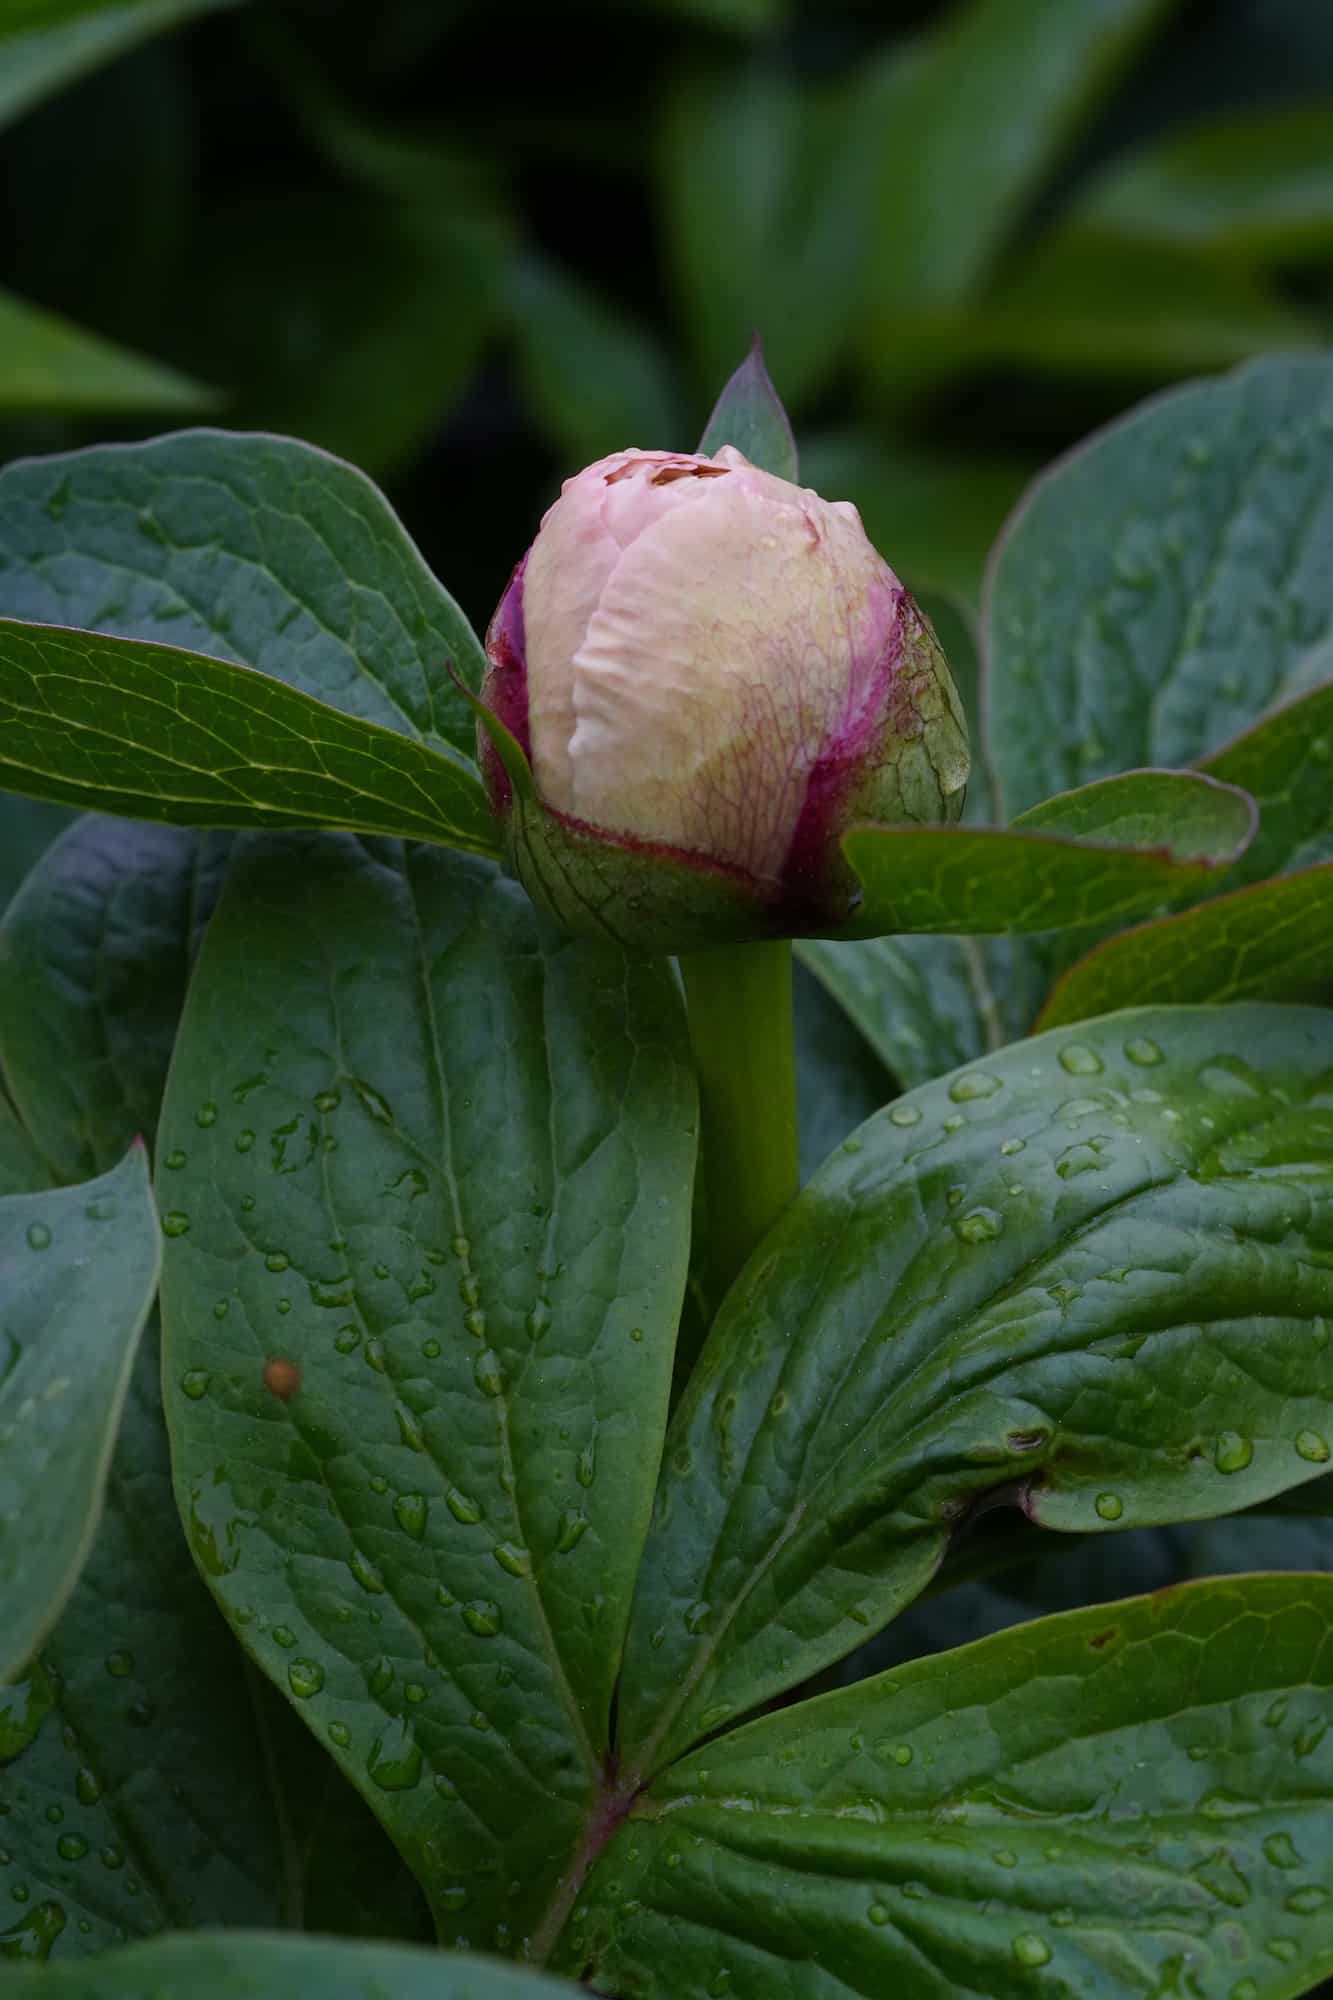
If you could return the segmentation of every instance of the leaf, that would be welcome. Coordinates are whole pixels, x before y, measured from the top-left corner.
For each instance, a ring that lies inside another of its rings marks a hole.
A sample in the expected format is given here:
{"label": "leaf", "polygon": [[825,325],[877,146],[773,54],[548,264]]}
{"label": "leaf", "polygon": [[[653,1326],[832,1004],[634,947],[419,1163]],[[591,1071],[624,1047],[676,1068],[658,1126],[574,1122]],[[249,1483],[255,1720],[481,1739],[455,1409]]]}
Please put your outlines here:
{"label": "leaf", "polygon": [[795,1033],[801,1177],[807,1180],[829,1152],[893,1094],[893,1082],[865,1037],[858,1033],[836,1003],[838,998],[799,967],[794,978]]}
{"label": "leaf", "polygon": [[9,0],[0,27],[0,126],[7,124],[48,95],[146,39],[192,17],[232,4],[235,0],[123,0],[123,4],[108,4],[108,0]]}
{"label": "leaf", "polygon": [[824,497],[850,500],[859,509],[869,538],[913,591],[936,589],[952,596],[976,613],[987,552],[1033,471],[1023,462],[887,445],[851,431],[820,434],[803,445],[804,480]]}
{"label": "leaf", "polygon": [[104,447],[9,465],[0,472],[0,612],[14,618],[173,644],[257,669],[345,712],[470,758],[475,747],[475,722],[451,675],[479,686],[485,656],[462,611],[434,578],[379,490],[354,468],[291,439],[195,430],[131,446]]}
{"label": "leaf", "polygon": [[216,400],[212,392],[164,365],[132,352],[6,292],[0,292],[0,416],[34,411],[57,414],[196,411]]}
{"label": "leaf", "polygon": [[685,436],[679,391],[670,360],[662,344],[558,267],[533,255],[515,264],[508,288],[510,326],[525,395],[541,425],[570,465],[583,465],[629,444],[671,449]]}
{"label": "leaf", "polygon": [[563,1959],[606,1991],[644,1993],[668,1963],[673,1997],[695,2000],[722,1986],[739,2000],[781,1992],[795,2000],[910,1991],[915,2000],[1076,1990],[1103,2000],[1176,1990],[1284,2000],[1333,1966],[1333,1731],[1328,1730],[1333,1579],[1298,1576],[1210,1582],[1046,1619],[763,1719],[703,1749],[657,1780],[596,1866]]}
{"label": "leaf", "polygon": [[[438,1952],[374,1943],[337,1943],[326,1939],[235,1934],[166,1937],[103,1956],[90,1965],[5,1970],[5,1984],[16,2000],[147,2000],[271,2000],[386,2000],[491,2000],[556,2000],[570,1991],[567,1985],[488,1960],[442,1956]],[[41,1915],[37,1911],[14,1927],[18,1957],[40,1957]],[[22,1943],[25,1931],[34,1940],[28,1949]]]}
{"label": "leaf", "polygon": [[1201,768],[1222,782],[1238,785],[1255,797],[1260,809],[1259,832],[1237,868],[1236,881],[1253,881],[1333,856],[1333,681],[1285,704],[1231,743],[1202,761]]}
{"label": "leaf", "polygon": [[497,850],[496,825],[475,770],[456,753],[448,757],[401,733],[348,715],[263,674],[176,648],[0,619],[0,783],[57,801],[179,824],[224,827],[265,825],[340,826],[372,832],[410,834],[482,854]]}
{"label": "leaf", "polygon": [[1149,402],[1054,468],[1033,488],[998,545],[988,585],[985,620],[987,735],[999,791],[999,816],[1018,813],[1050,794],[1134,764],[1180,765],[1199,758],[1258,717],[1333,618],[1333,568],[1326,559],[1333,531],[1333,361],[1279,356]]}
{"label": "leaf", "polygon": [[52,839],[69,824],[72,816],[67,809],[0,792],[0,914]]}
{"label": "leaf", "polygon": [[723,445],[732,445],[754,464],[779,477],[793,481],[798,477],[798,454],[789,419],[766,368],[757,336],[747,355],[727,381],[710,416],[698,448],[701,454],[714,455]]}
{"label": "leaf", "polygon": [[218,892],[230,847],[228,838],[89,816],[75,823],[40,859],[0,924],[0,1067],[28,1132],[63,1183],[105,1170],[137,1133],[153,1134],[192,957]]}
{"label": "leaf", "polygon": [[1333,1014],[1311,1009],[1135,1010],[1017,1045],[897,1100],[836,1153],[758,1250],[725,1302],[668,1435],[656,1520],[644,1557],[620,1696],[622,1769],[648,1775],[704,1735],[849,1652],[917,1595],[939,1566],[954,1526],[982,1494],[999,1492],[1043,1525],[1078,1533],[1211,1517],[1313,1478],[1323,1469],[1333,1353],[1317,1330],[1333,1306]]}
{"label": "leaf", "polygon": [[859,826],[846,833],[841,844],[863,893],[841,935],[872,936],[906,932],[1036,932],[1114,921],[1156,909],[1169,900],[1189,893],[1244,851],[1255,825],[1255,805],[1248,795],[1183,772],[1140,771],[1105,780],[1044,802],[1006,828]]}
{"label": "leaf", "polygon": [[539,927],[524,894],[488,865],[339,838],[252,842],[235,861],[192,985],[162,1117],[163,1157],[186,1156],[164,1181],[166,1395],[180,1505],[199,1563],[240,1636],[374,1808],[425,1886],[444,1937],[501,1946],[530,1935],[578,1833],[606,1753],[609,1707],[652,1490],[686,1269],[696,1110],[678,999],[662,962],[629,969],[619,953],[581,946]]}
{"label": "leaf", "polygon": [[5,1348],[0,1376],[0,1584],[7,1612],[0,1644],[0,1682],[14,1677],[37,1649],[68,1597],[96,1531],[110,1459],[133,1358],[157,1282],[159,1245],[142,1144],[136,1144],[113,1171],[78,1188],[0,1197],[0,1280]]}
{"label": "leaf", "polygon": [[1038,1020],[1043,1028],[1076,1021],[1128,1004],[1220,1003],[1244,999],[1319,999],[1333,989],[1333,865],[1331,861],[1209,900],[1185,912],[1126,930],[1095,947],[1065,972],[1052,990]]}
{"label": "leaf", "polygon": [[1326,98],[1244,111],[1179,130],[1136,153],[1115,158],[1079,194],[1069,213],[1070,223],[1209,254],[1256,260],[1288,261],[1320,255],[1333,244],[1333,101]]}
{"label": "leaf", "polygon": [[1050,169],[1158,23],[1171,11],[1171,0],[1094,0],[1073,8],[1064,0],[966,0],[915,50],[881,130],[871,233],[877,251],[866,346],[867,359],[882,378],[892,376],[899,361],[894,342],[900,323],[949,312],[973,298]]}

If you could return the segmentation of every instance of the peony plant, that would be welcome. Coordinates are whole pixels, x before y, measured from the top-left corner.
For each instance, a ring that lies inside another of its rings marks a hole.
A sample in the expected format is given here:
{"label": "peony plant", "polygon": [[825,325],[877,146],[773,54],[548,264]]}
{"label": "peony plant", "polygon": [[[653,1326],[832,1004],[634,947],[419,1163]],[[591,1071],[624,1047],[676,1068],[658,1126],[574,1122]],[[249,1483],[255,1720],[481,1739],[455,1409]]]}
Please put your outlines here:
{"label": "peony plant", "polygon": [[[31,798],[85,809],[29,872],[0,922],[0,1982],[18,2000],[528,2000],[582,1989],[620,2000],[1188,1994],[1286,2000],[1333,1972],[1333,1588],[1326,1566],[1333,1417],[1333,791],[1333,368],[1321,357],[1280,357],[1149,403],[1039,481],[1003,534],[986,586],[981,697],[956,617],[953,658],[849,506],[801,487],[791,431],[756,351],[727,386],[695,453],[650,439],[577,471],[537,528],[482,644],[363,476],[299,442],[207,430],[19,463],[0,472],[0,782],[16,839]],[[1281,1545],[1307,1567],[1246,1575],[1244,1554]],[[1159,1583],[1165,1526],[1199,1574]],[[971,1641],[929,1648],[952,1606]],[[1071,1549],[1057,1613],[1040,1578]]]}

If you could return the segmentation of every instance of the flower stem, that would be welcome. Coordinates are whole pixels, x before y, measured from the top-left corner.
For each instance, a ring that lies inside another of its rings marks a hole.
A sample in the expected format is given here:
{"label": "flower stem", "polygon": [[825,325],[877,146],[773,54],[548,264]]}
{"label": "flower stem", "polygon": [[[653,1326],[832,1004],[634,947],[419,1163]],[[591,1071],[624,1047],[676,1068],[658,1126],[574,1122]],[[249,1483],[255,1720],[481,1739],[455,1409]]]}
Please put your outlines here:
{"label": "flower stem", "polygon": [[681,956],[691,1039],[700,1087],[704,1194],[702,1274],[711,1304],[715,1307],[750,1253],[794,1197],[799,1187],[791,944],[784,940],[717,948]]}

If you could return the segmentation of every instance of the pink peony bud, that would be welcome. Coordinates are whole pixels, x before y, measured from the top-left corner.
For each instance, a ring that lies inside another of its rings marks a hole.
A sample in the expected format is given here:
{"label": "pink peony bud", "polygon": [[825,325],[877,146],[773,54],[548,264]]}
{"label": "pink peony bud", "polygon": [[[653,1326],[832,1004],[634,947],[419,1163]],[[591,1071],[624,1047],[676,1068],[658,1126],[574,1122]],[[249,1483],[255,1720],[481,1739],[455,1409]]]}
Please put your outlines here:
{"label": "pink peony bud", "polygon": [[481,698],[528,755],[537,806],[515,799],[508,773],[482,731],[482,759],[496,810],[524,821],[510,832],[515,865],[530,891],[573,928],[613,932],[664,951],[733,938],[835,928],[853,904],[856,886],[838,844],[853,822],[911,823],[958,817],[968,770],[965,723],[939,643],[904,588],[866,538],[857,511],[760,470],[729,445],[712,457],[626,449],[568,479],[503,597],[486,639],[490,668]]}

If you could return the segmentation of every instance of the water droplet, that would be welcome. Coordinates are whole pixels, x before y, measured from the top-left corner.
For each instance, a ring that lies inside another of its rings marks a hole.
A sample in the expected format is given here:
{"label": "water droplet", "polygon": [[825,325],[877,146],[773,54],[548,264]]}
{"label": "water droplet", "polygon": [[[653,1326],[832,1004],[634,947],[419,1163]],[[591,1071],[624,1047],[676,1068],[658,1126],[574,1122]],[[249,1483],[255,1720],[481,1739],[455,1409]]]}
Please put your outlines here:
{"label": "water droplet", "polygon": [[916,1105],[898,1101],[889,1110],[889,1119],[897,1126],[904,1128],[913,1126],[920,1122],[923,1113]]}
{"label": "water droplet", "polygon": [[428,1519],[428,1503],[426,1497],[418,1493],[399,1494],[393,1504],[393,1513],[398,1524],[406,1534],[419,1541],[424,1538]]}
{"label": "water droplet", "polygon": [[1312,1884],[1293,1891],[1284,1901],[1284,1908],[1290,1912],[1301,1915],[1312,1914],[1322,1909],[1329,1902],[1329,1891],[1321,1886]]}
{"label": "water droplet", "polygon": [[1108,1521],[1119,1520],[1123,1514],[1123,1501],[1119,1495],[1110,1491],[1104,1491],[1096,1497],[1095,1510],[1099,1518]]}
{"label": "water droplet", "polygon": [[567,1509],[560,1516],[555,1546],[558,1553],[567,1553],[573,1550],[590,1525],[588,1517],[580,1511]]}
{"label": "water droplet", "polygon": [[123,1852],[111,1844],[100,1850],[99,1857],[103,1865],[110,1871],[114,1871],[123,1866],[124,1858]]}
{"label": "water droplet", "polygon": [[164,1168],[174,1171],[184,1168],[187,1163],[187,1154],[177,1147],[167,1154],[163,1162]]}
{"label": "water droplet", "polygon": [[161,1223],[163,1234],[170,1238],[180,1238],[188,1232],[192,1224],[187,1213],[173,1210],[167,1212],[162,1216]]}
{"label": "water droplet", "polygon": [[1259,1987],[1256,1981],[1250,1978],[1243,1978],[1232,1987],[1230,1993],[1230,2000],[1259,2000]]}
{"label": "water droplet", "polygon": [[423,1764],[422,1753],[413,1736],[410,1725],[400,1718],[394,1718],[376,1739],[367,1762],[368,1775],[379,1788],[386,1791],[401,1791],[411,1789],[419,1782]]}
{"label": "water droplet", "polygon": [[685,1628],[691,1635],[697,1635],[705,1629],[711,1606],[705,1601],[700,1600],[693,1604],[684,1615]]}
{"label": "water droplet", "polygon": [[303,1699],[317,1694],[324,1686],[325,1676],[323,1668],[318,1662],[300,1657],[290,1662],[288,1669],[288,1681],[294,1695]]}
{"label": "water droplet", "polygon": [[977,1244],[995,1240],[1003,1233],[1005,1219],[996,1211],[987,1207],[978,1207],[953,1223],[954,1233],[963,1241],[972,1244]]}
{"label": "water droplet", "polygon": [[82,1859],[88,1852],[88,1841],[78,1834],[70,1833],[61,1836],[57,1842],[57,1852],[61,1859],[72,1861]]}
{"label": "water droplet", "polygon": [[101,1799],[102,1790],[100,1782],[92,1770],[86,1767],[78,1771],[75,1782],[76,1795],[80,1803],[86,1806],[95,1805]]}
{"label": "water droplet", "polygon": [[451,1487],[446,1494],[446,1504],[456,1520],[465,1525],[474,1525],[483,1518],[484,1509],[479,1502],[456,1487]]}
{"label": "water droplet", "polygon": [[373,1371],[381,1374],[385,1373],[385,1360],[382,1342],[377,1338],[366,1339],[363,1357],[366,1363]]}
{"label": "water droplet", "polygon": [[356,1326],[349,1324],[339,1329],[333,1343],[336,1351],[343,1354],[348,1354],[354,1351],[360,1340],[360,1332]]}
{"label": "water droplet", "polygon": [[1057,1158],[1055,1164],[1057,1173],[1061,1179],[1067,1181],[1105,1165],[1101,1155],[1102,1149],[1091,1143],[1080,1142],[1065,1149]]}
{"label": "water droplet", "polygon": [[1254,1453],[1253,1442],[1233,1431],[1225,1431],[1219,1435],[1214,1452],[1214,1463],[1217,1470],[1225,1474],[1237,1473],[1247,1468],[1252,1461]]}
{"label": "water droplet", "polygon": [[596,1436],[581,1448],[575,1463],[575,1476],[579,1485],[585,1489],[591,1488],[594,1483],[596,1466]]}
{"label": "water droplet", "polygon": [[324,1090],[315,1094],[313,1101],[315,1108],[323,1114],[331,1113],[339,1107],[341,1100],[340,1093],[335,1090]]}
{"label": "water droplet", "polygon": [[1312,1430],[1302,1430],[1295,1439],[1295,1449],[1299,1456],[1311,1463],[1326,1463],[1330,1456],[1330,1448],[1326,1439],[1320,1434]]}
{"label": "water droplet", "polygon": [[1043,1966],[1050,1961],[1052,1954],[1050,1944],[1036,1932],[1025,1932],[1017,1935],[1013,1940],[1012,1946],[1013,1954],[1019,1963],[1027,1967],[1035,1968]]}
{"label": "water droplet", "polygon": [[1021,1138],[1013,1137],[1004,1141],[1000,1148],[1001,1154],[1007,1157],[1011,1157],[1025,1150],[1026,1142]]}
{"label": "water droplet", "polygon": [[373,1563],[359,1550],[354,1550],[348,1561],[348,1568],[356,1582],[369,1594],[384,1594],[385,1586],[383,1579]]}
{"label": "water droplet", "polygon": [[195,1124],[201,1128],[208,1129],[216,1123],[218,1112],[216,1103],[207,1100],[195,1111]]}
{"label": "water droplet", "polygon": [[26,1234],[28,1244],[33,1250],[40,1251],[50,1246],[52,1238],[51,1230],[47,1225],[39,1221],[35,1221],[29,1225]]}
{"label": "water droplet", "polygon": [[283,1623],[273,1628],[272,1636],[276,1644],[285,1650],[289,1650],[296,1645],[296,1634]]}
{"label": "water droplet", "polygon": [[1163,1050],[1148,1037],[1134,1037],[1124,1045],[1124,1052],[1127,1059],[1140,1066],[1154,1066],[1164,1061]]}
{"label": "water droplet", "polygon": [[134,1671],[134,1659],[132,1654],[124,1650],[115,1650],[107,1655],[104,1664],[108,1674],[116,1678],[127,1678]]}
{"label": "water droplet", "polygon": [[501,1628],[501,1614],[499,1606],[492,1600],[477,1599],[465,1604],[462,1609],[463,1620],[468,1629],[478,1636],[486,1637],[495,1636]]}
{"label": "water droplet", "polygon": [[1068,1074],[1082,1076],[1100,1074],[1103,1069],[1102,1060],[1093,1049],[1083,1043],[1069,1043],[1059,1051],[1058,1058],[1060,1065]]}
{"label": "water droplet", "polygon": [[499,1356],[494,1350],[486,1349],[476,1357],[473,1371],[475,1383],[486,1396],[497,1397],[502,1394],[504,1387],[503,1367]]}
{"label": "water droplet", "polygon": [[1229,1907],[1243,1908],[1250,1900],[1251,1892],[1249,1883],[1225,1849],[1218,1849],[1191,1871],[1208,1891]]}
{"label": "water droplet", "polygon": [[[0,1960],[45,1962],[66,1924],[66,1914],[62,1906],[53,1901],[45,1901],[36,1905],[19,1923],[0,1933]],[[23,1897],[19,1897],[16,1890],[11,1892],[18,1901],[26,1900],[27,1892],[25,1887]]]}
{"label": "water droplet", "polygon": [[1290,1835],[1285,1832],[1277,1832],[1267,1836],[1262,1843],[1264,1855],[1272,1865],[1283,1870],[1302,1866],[1302,1858],[1296,1849]]}
{"label": "water droplet", "polygon": [[891,1754],[896,1765],[904,1767],[912,1763],[914,1755],[912,1746],[904,1744],[899,1744],[894,1747]]}
{"label": "water droplet", "polygon": [[182,1377],[181,1388],[186,1397],[195,1401],[202,1400],[208,1392],[211,1379],[210,1374],[204,1370],[190,1370]]}
{"label": "water droplet", "polygon": [[1002,1088],[1002,1078],[982,1070],[966,1071],[954,1080],[949,1089],[949,1097],[956,1102],[965,1102],[986,1099],[992,1096]]}
{"label": "water droplet", "polygon": [[352,1089],[369,1116],[378,1123],[389,1124],[393,1122],[393,1115],[390,1106],[380,1093],[362,1079],[350,1079]]}
{"label": "water droplet", "polygon": [[290,1260],[286,1253],[279,1251],[274,1251],[267,1254],[265,1258],[265,1266],[270,1272],[277,1273],[284,1272],[289,1266]]}
{"label": "water droplet", "polygon": [[442,1891],[439,1897],[440,1906],[448,1912],[454,1913],[465,1907],[469,1899],[468,1889],[461,1885],[452,1885]]}
{"label": "water droplet", "polygon": [[517,1577],[527,1576],[531,1570],[530,1552],[525,1548],[508,1541],[496,1545],[492,1551],[495,1561],[508,1573]]}

